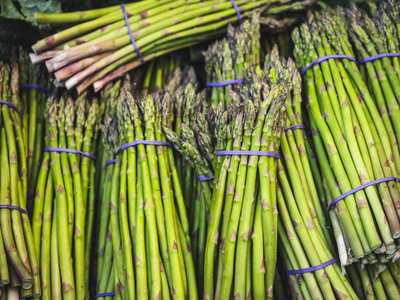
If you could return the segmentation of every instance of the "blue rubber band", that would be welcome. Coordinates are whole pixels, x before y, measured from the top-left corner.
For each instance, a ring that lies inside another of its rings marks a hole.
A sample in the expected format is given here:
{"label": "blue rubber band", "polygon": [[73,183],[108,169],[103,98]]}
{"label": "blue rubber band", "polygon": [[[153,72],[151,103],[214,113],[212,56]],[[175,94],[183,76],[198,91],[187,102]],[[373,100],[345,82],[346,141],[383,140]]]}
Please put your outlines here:
{"label": "blue rubber band", "polygon": [[292,129],[292,130],[295,129],[305,129],[307,128],[303,125],[291,125],[293,126],[285,127],[284,130],[286,131]]}
{"label": "blue rubber band", "polygon": [[36,89],[44,91],[48,93],[51,93],[52,91],[51,89],[44,87],[34,84],[20,84],[19,87],[22,88]]}
{"label": "blue rubber band", "polygon": [[91,159],[96,160],[96,156],[92,155],[93,154],[88,153],[78,150],[63,148],[52,147],[48,147],[43,150],[46,152],[59,152],[75,154],[81,155],[87,157]]}
{"label": "blue rubber band", "polygon": [[28,215],[28,214],[27,210],[21,208],[21,207],[10,205],[0,205],[0,209],[8,209],[17,210],[23,213]]}
{"label": "blue rubber band", "polygon": [[132,44],[136,52],[141,59],[143,65],[145,62],[145,61],[142,55],[137,46],[131,30],[129,21],[127,13],[125,7],[124,3],[122,3],[121,6],[123,12],[126,25],[131,41]]}
{"label": "blue rubber band", "polygon": [[319,270],[335,263],[339,261],[339,260],[334,258],[330,260],[319,265],[307,268],[294,270],[286,270],[286,273],[289,275],[301,274],[315,271]]}
{"label": "blue rubber band", "polygon": [[400,182],[400,178],[394,177],[387,177],[385,178],[377,179],[361,185],[360,186],[350,190],[346,192],[340,196],[332,200],[332,201],[328,206],[328,211],[339,201],[345,198],[350,195],[355,193],[372,185],[378,184],[384,182],[395,180]]}
{"label": "blue rubber band", "polygon": [[265,151],[251,151],[233,150],[228,150],[224,151],[216,151],[215,155],[219,156],[228,155],[246,155],[251,156],[249,155],[262,156],[266,156],[273,157],[277,159],[279,159],[279,154],[273,152]]}
{"label": "blue rubber band", "polygon": [[385,57],[396,57],[400,56],[400,53],[396,52],[398,53],[383,53],[375,55],[362,59],[358,61],[358,64],[361,64],[375,60]]}
{"label": "blue rubber band", "polygon": [[197,179],[202,182],[202,181],[206,181],[213,180],[215,177],[214,176],[210,177],[205,177],[199,176],[197,173],[196,175]]}
{"label": "blue rubber band", "polygon": [[138,140],[131,142],[127,143],[120,147],[119,147],[115,153],[116,156],[120,151],[121,151],[133,146],[135,146],[141,144],[146,145],[163,146],[167,146],[172,148],[172,146],[171,144],[164,141],[160,141],[142,140]]}
{"label": "blue rubber band", "polygon": [[0,104],[3,104],[8,106],[14,110],[18,113],[21,119],[22,119],[22,114],[21,112],[15,105],[8,101],[1,99],[0,100]]}
{"label": "blue rubber band", "polygon": [[116,161],[115,157],[114,159],[113,159],[106,161],[105,166],[107,166],[111,164],[114,164]]}
{"label": "blue rubber band", "polygon": [[207,82],[206,85],[208,87],[221,87],[234,84],[240,84],[244,82],[244,79],[233,79],[231,80],[224,81],[218,82]]}
{"label": "blue rubber band", "polygon": [[347,59],[357,63],[356,59],[352,57],[345,55],[327,55],[329,56],[324,56],[319,58],[312,62],[301,71],[301,75],[303,76],[307,71],[307,70],[313,66],[322,62],[329,59]]}
{"label": "blue rubber band", "polygon": [[115,292],[108,292],[106,293],[100,293],[96,295],[95,294],[95,298],[103,297],[114,296],[115,296]]}
{"label": "blue rubber band", "polygon": [[[141,144],[146,145],[163,146],[167,146],[173,148],[173,146],[169,143],[164,141],[160,141],[142,140],[137,140],[125,144],[120,147],[116,150],[115,154],[116,156],[119,152],[131,147]],[[105,166],[107,166],[116,162],[116,160],[115,158],[107,161],[106,160]]]}
{"label": "blue rubber band", "polygon": [[231,0],[231,2],[236,12],[239,22],[239,24],[242,24],[242,20],[239,8],[236,2],[234,1],[236,0]]}

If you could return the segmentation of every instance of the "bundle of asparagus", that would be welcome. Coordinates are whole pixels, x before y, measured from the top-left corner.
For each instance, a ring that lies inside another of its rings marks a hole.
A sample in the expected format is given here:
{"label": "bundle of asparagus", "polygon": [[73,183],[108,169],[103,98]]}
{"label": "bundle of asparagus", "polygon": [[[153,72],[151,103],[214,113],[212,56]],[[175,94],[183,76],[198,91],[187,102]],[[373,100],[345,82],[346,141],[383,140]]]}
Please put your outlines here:
{"label": "bundle of asparagus", "polygon": [[[350,248],[350,244],[343,228],[343,225],[336,211],[330,209],[329,213],[331,220],[332,227],[335,237],[340,260],[342,264],[342,272],[346,272],[352,287],[360,299],[387,299],[386,294],[391,299],[398,299],[398,272],[398,262],[386,264],[390,261],[384,256],[367,255],[365,259],[350,265],[349,258],[346,251]],[[312,122],[313,132],[316,133],[310,141],[311,147],[307,147],[307,152],[312,168],[313,176],[318,188],[318,193],[323,201],[329,203],[333,200],[324,174],[319,171],[329,167],[327,158],[318,160],[320,166],[316,165],[315,157],[313,153],[318,152],[320,157],[324,157],[323,145],[315,126],[315,123]],[[399,257],[396,251],[391,261],[397,261]]]}
{"label": "bundle of asparagus", "polygon": [[243,0],[239,1],[220,0],[203,2],[198,0],[182,1],[163,0],[163,1],[146,0],[129,4],[88,11],[53,15],[41,14],[36,14],[37,23],[63,24],[80,23],[37,42],[33,47],[36,54],[31,55],[31,60],[36,63],[45,61],[49,71],[55,72],[56,78],[68,88],[77,87],[79,94],[93,83],[96,91],[100,89],[112,78],[122,75],[145,62],[166,53],[211,39],[225,32],[227,24],[247,18],[252,10],[271,7],[270,19],[276,14],[299,7],[308,7],[313,1],[296,2],[283,4],[279,1],[268,1],[264,0],[252,1]]}
{"label": "bundle of asparagus", "polygon": [[[273,282],[276,258],[276,246],[273,241],[276,227],[276,220],[275,184],[276,156],[256,156],[257,151],[267,151],[276,153],[279,148],[279,141],[286,119],[285,111],[282,107],[285,94],[281,85],[271,86],[258,86],[259,82],[263,81],[258,71],[253,74],[252,81],[255,85],[250,88],[251,95],[239,94],[235,97],[247,99],[244,105],[248,107],[243,112],[236,115],[231,130],[232,136],[228,138],[225,145],[227,150],[254,151],[256,155],[248,157],[238,155],[226,157],[219,171],[218,183],[214,189],[215,198],[210,218],[210,226],[207,240],[206,255],[206,279],[205,292],[213,294],[213,253],[215,246],[219,251],[218,260],[217,287],[215,294],[227,299],[231,293],[231,286],[234,286],[234,295],[243,298],[253,294],[255,298],[273,298]],[[218,241],[218,230],[220,219],[222,223],[221,236]],[[252,232],[252,251],[248,240],[250,232]],[[223,219],[221,215],[223,205],[224,209]],[[233,281],[233,269],[236,275]],[[253,284],[249,282],[251,276]],[[225,205],[223,202],[226,193]],[[226,188],[224,183],[226,179]]]}
{"label": "bundle of asparagus", "polygon": [[32,212],[34,203],[33,202],[35,195],[36,180],[40,169],[43,154],[44,134],[44,112],[46,100],[51,92],[50,86],[51,82],[47,73],[41,68],[33,66],[29,60],[28,53],[22,49],[19,49],[19,59],[18,59],[20,75],[20,88],[21,110],[23,115],[22,122],[22,131],[25,147],[25,152],[27,156],[27,174],[28,186],[27,193],[28,201],[27,206],[30,213]]}
{"label": "bundle of asparagus", "polygon": [[245,21],[242,26],[238,27],[228,26],[227,37],[210,45],[207,51],[203,53],[205,58],[207,77],[207,86],[212,87],[210,96],[212,104],[217,105],[222,100],[226,108],[231,101],[229,92],[234,87],[243,83],[244,79],[244,66],[258,65],[260,62],[260,26],[259,19],[260,17],[258,13],[253,13],[251,21]]}
{"label": "bundle of asparagus", "polygon": [[[393,152],[397,173],[395,176],[399,176],[400,168],[400,159],[398,151],[398,140],[400,140],[400,124],[399,120],[400,114],[398,100],[400,96],[400,75],[398,54],[399,50],[399,38],[400,34],[398,31],[400,23],[399,16],[399,2],[384,2],[378,9],[373,19],[369,18],[367,14],[353,5],[346,11],[346,15],[349,25],[349,35],[351,40],[355,46],[356,55],[359,60],[360,70],[364,80],[367,84],[370,93],[374,100],[371,104],[375,104],[381,116],[385,130],[386,129]],[[398,201],[396,208],[400,205]]]}
{"label": "bundle of asparagus", "polygon": [[[194,72],[189,68],[185,68],[183,72],[178,69],[174,70],[175,66],[183,63],[176,58],[169,56],[164,56],[156,60],[153,60],[148,66],[143,77],[141,72],[135,71],[132,75],[132,82],[127,76],[122,87],[120,82],[116,82],[113,86],[110,82],[102,94],[102,98],[106,100],[107,106],[102,126],[102,138],[98,148],[98,158],[99,163],[98,167],[101,171],[98,180],[100,186],[96,224],[99,225],[95,228],[100,228],[95,235],[95,244],[96,250],[94,254],[97,258],[92,266],[93,274],[92,278],[96,278],[97,286],[95,293],[100,299],[104,295],[111,294],[115,294],[115,280],[113,266],[112,235],[110,225],[110,210],[111,186],[115,159],[113,158],[116,150],[120,144],[118,138],[115,134],[118,130],[113,119],[117,120],[116,103],[125,97],[127,90],[135,97],[146,97],[149,92],[153,92],[163,87],[166,82],[168,90],[172,96],[171,102],[175,105],[175,113],[180,120],[181,99],[177,99],[182,95],[175,90],[179,87],[181,90],[183,85],[190,81],[195,81]],[[179,181],[181,177],[182,167],[182,162],[179,157],[175,154],[177,172]],[[133,242],[135,242],[134,236],[132,236]]]}
{"label": "bundle of asparagus", "polygon": [[[343,238],[346,242],[339,249],[341,260],[347,264],[360,260],[363,264],[376,262],[375,254],[387,259],[394,257],[396,250],[396,242],[400,235],[400,225],[397,213],[399,196],[398,183],[394,182],[392,176],[397,176],[399,168],[397,161],[399,150],[391,138],[377,107],[352,57],[348,57],[353,53],[349,42],[346,25],[343,21],[344,13],[340,8],[330,11],[318,17],[311,15],[308,24],[304,24],[293,32],[296,59],[300,67],[304,68],[321,57],[347,54],[348,58],[319,60],[305,70],[305,80],[308,99],[307,103],[317,156],[320,163],[323,177],[328,187],[329,196],[328,209],[333,209],[338,219]],[[391,177],[392,181],[383,181],[379,179]]]}
{"label": "bundle of asparagus", "polygon": [[[144,83],[143,90],[145,90],[145,84],[152,84],[155,89],[156,84],[160,85],[161,83],[159,80],[159,78],[164,78],[174,70],[178,63],[182,62],[182,58],[179,54],[170,53],[162,56],[157,60],[152,60],[148,66],[146,74],[148,75],[152,74],[151,71],[154,71],[155,75],[153,76],[146,76],[146,79]],[[106,84],[110,83],[115,79],[119,78],[125,75],[128,71],[141,65],[136,62],[125,65],[119,68],[114,72],[113,72],[99,80],[93,85],[96,92],[104,88]],[[150,82],[149,79],[153,79],[158,78],[158,80]],[[175,58],[171,55],[173,55],[180,58]],[[155,63],[157,63],[157,67],[155,67]],[[163,51],[160,55],[164,53]],[[160,88],[160,86],[157,87]]]}
{"label": "bundle of asparagus", "polygon": [[37,180],[35,202],[32,221],[36,255],[40,260],[40,268],[43,292],[42,297],[46,299],[82,299],[88,296],[88,283],[95,197],[95,166],[93,153],[95,148],[100,119],[104,109],[104,105],[99,105],[97,99],[87,100],[84,95],[75,101],[70,96],[62,95],[59,99],[55,93],[49,99],[46,110],[45,146],[43,160]]}
{"label": "bundle of asparagus", "polygon": [[[195,274],[190,246],[189,227],[179,179],[172,150],[165,141],[161,126],[172,127],[173,107],[172,98],[169,92],[161,92],[147,96],[141,100],[135,100],[129,92],[130,88],[129,80],[125,80],[115,108],[117,116],[110,123],[113,140],[110,148],[115,148],[116,159],[113,165],[108,167],[113,169],[111,182],[105,187],[104,191],[109,190],[111,200],[109,225],[113,251],[113,260],[109,262],[107,271],[109,275],[103,286],[109,285],[110,279],[114,276],[114,289],[116,296],[128,299],[139,298],[168,298],[172,295],[179,298],[187,297],[197,299],[197,290]],[[103,257],[102,280],[106,271],[106,256]],[[115,272],[110,272],[112,264]],[[135,256],[135,265],[132,261]]]}
{"label": "bundle of asparagus", "polygon": [[[277,150],[279,146],[279,139],[285,120],[285,112],[283,106],[284,91],[281,85],[272,86],[270,91],[266,85],[261,87],[262,78],[259,70],[250,75],[254,85],[249,84],[251,92],[231,93],[232,101],[226,110],[222,109],[223,105],[221,101],[215,113],[215,128],[214,133],[216,144],[213,148],[221,152],[222,156],[211,154],[203,156],[199,148],[208,153],[207,148],[200,147],[195,137],[201,136],[196,129],[192,130],[185,126],[181,126],[186,132],[180,141],[174,133],[167,130],[167,136],[181,153],[203,163],[197,165],[196,172],[210,172],[207,161],[215,161],[211,165],[217,179],[213,187],[213,194],[203,192],[203,197],[207,196],[205,206],[208,217],[207,237],[204,266],[204,299],[221,298],[230,299],[232,286],[234,295],[243,298],[253,294],[255,298],[273,297],[272,285],[275,273],[275,252],[266,239],[271,240],[274,234],[273,219],[274,193],[276,161],[276,157],[261,156],[259,160],[257,154],[266,155]],[[230,154],[229,150],[252,151],[249,157],[240,153]],[[253,254],[249,240],[249,233],[253,231]],[[265,262],[270,268],[265,274]],[[271,174],[265,172],[266,168],[271,170]],[[254,199],[258,199],[257,210]],[[263,227],[262,222],[270,226]],[[252,276],[254,284],[250,284]],[[214,252],[218,253],[216,258]]]}
{"label": "bundle of asparagus", "polygon": [[326,209],[324,201],[325,195],[319,178],[313,169],[315,165],[309,161],[306,150],[311,147],[305,136],[301,107],[301,78],[291,58],[287,61],[279,58],[277,47],[274,47],[270,55],[266,57],[265,68],[267,74],[271,74],[269,81],[274,82],[279,79],[287,84],[288,94],[285,104],[288,116],[285,131],[281,138],[281,158],[278,163],[278,180],[277,201],[279,214],[278,221],[279,250],[282,254],[283,263],[288,274],[292,295],[297,299],[305,298],[318,299],[335,299],[335,296],[342,298],[350,297],[357,298],[356,294],[337,263],[335,251],[329,230],[329,222],[325,219]]}
{"label": "bundle of asparagus", "polygon": [[5,62],[0,62],[1,82],[0,91],[1,105],[1,174],[0,197],[0,284],[1,294],[11,298],[41,296],[41,284],[31,225],[30,224],[27,209],[27,188],[28,184],[27,173],[26,139],[24,139],[23,114],[21,110],[23,109],[19,94],[20,90],[19,83],[19,66],[17,62],[17,53],[14,48],[9,64]]}

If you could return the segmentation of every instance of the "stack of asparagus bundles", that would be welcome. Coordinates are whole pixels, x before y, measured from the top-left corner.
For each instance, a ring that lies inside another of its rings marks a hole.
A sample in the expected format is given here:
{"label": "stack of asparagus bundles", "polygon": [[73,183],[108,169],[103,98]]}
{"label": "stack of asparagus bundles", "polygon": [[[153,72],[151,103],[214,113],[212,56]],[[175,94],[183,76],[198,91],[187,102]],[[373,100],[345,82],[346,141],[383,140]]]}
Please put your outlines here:
{"label": "stack of asparagus bundles", "polygon": [[1,82],[0,91],[1,107],[1,152],[0,217],[0,295],[11,298],[41,296],[41,284],[31,225],[29,219],[27,209],[27,188],[28,184],[27,171],[27,146],[24,139],[23,116],[23,104],[20,99],[19,74],[19,68],[16,49],[14,49],[10,58],[10,63],[0,61]]}
{"label": "stack of asparagus bundles", "polygon": [[275,17],[283,12],[307,8],[315,1],[294,1],[290,3],[264,0],[252,1],[243,0],[239,1],[220,0],[203,2],[198,0],[182,1],[161,0],[163,1],[147,0],[119,6],[114,6],[90,11],[69,13],[53,15],[49,14],[35,14],[37,23],[47,23],[60,25],[73,23],[77,24],[37,42],[33,47],[35,53],[30,58],[35,64],[45,61],[49,71],[55,72],[56,78],[68,88],[76,87],[81,92],[93,84],[96,90],[105,85],[102,79],[115,73],[122,75],[145,62],[159,56],[172,51],[194,45],[221,35],[225,32],[228,24],[247,18],[251,12],[257,9],[264,9],[266,16],[266,24],[270,23]]}
{"label": "stack of asparagus bundles", "polygon": [[45,146],[42,164],[37,180],[35,201],[32,222],[36,256],[38,257],[42,283],[42,298],[47,299],[71,299],[88,297],[89,286],[88,282],[90,263],[90,249],[93,224],[93,211],[95,199],[95,158],[94,154],[100,119],[104,109],[104,105],[100,105],[97,99],[88,100],[84,95],[75,100],[67,95],[58,96],[55,92],[48,100],[46,110]]}

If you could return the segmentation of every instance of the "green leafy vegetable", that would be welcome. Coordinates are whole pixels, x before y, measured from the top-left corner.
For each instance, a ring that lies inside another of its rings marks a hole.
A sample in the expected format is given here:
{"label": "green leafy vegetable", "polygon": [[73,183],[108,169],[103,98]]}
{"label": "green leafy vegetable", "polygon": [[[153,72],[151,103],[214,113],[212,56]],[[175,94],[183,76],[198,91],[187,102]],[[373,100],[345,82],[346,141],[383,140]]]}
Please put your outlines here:
{"label": "green leafy vegetable", "polygon": [[[11,19],[15,19],[24,20],[31,23],[37,27],[38,25],[35,20],[34,15],[36,13],[62,13],[61,2],[58,0],[18,0],[14,1],[10,0],[3,0],[1,4],[1,11],[0,16]],[[39,29],[46,29],[46,25],[39,25]]]}

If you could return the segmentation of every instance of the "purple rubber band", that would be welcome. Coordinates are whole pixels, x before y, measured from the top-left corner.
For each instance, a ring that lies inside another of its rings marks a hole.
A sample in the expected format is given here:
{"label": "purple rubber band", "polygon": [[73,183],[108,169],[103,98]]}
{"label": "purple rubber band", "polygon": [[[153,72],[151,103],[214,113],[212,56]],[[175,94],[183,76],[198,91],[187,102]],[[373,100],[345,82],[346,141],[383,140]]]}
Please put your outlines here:
{"label": "purple rubber band", "polygon": [[303,76],[309,68],[326,60],[331,59],[338,58],[343,59],[347,59],[357,63],[356,59],[355,59],[352,57],[345,55],[328,55],[319,58],[314,61],[307,66],[301,71],[301,75]]}
{"label": "purple rubber band", "polygon": [[236,12],[239,22],[239,24],[242,24],[242,20],[239,8],[236,3],[235,0],[231,0],[231,2]]}
{"label": "purple rubber band", "polygon": [[91,159],[96,160],[96,156],[92,155],[93,154],[88,153],[78,150],[63,148],[52,147],[48,147],[43,150],[46,152],[62,152],[66,153],[77,154],[87,157]]}
{"label": "purple rubber band", "polygon": [[19,115],[22,120],[22,114],[20,110],[13,104],[12,103],[2,99],[0,99],[0,104],[3,104],[8,106],[16,111]]}
{"label": "purple rubber band", "polygon": [[307,130],[306,133],[307,136],[311,136],[312,134],[312,130]]}
{"label": "purple rubber band", "polygon": [[275,157],[273,158],[279,159],[279,154],[273,152],[265,151],[251,151],[233,150],[227,150],[225,151],[216,151],[215,155],[219,156],[228,155],[247,155],[264,156]]}
{"label": "purple rubber band", "polygon": [[122,3],[121,6],[122,10],[124,15],[125,21],[127,28],[131,41],[132,44],[136,52],[141,59],[143,65],[145,62],[145,61],[142,55],[137,46],[131,30],[129,21],[127,13],[125,7],[124,3]]}
{"label": "purple rubber band", "polygon": [[346,192],[340,196],[332,200],[332,201],[328,206],[328,211],[339,201],[350,195],[355,193],[372,185],[373,185],[388,181],[396,180],[400,182],[400,178],[394,177],[387,177],[385,178],[379,179],[368,182]]}
{"label": "purple rubber band", "polygon": [[396,57],[400,56],[400,53],[382,53],[380,54],[375,55],[359,60],[358,63],[360,64],[368,62],[379,59],[385,57]]}
{"label": "purple rubber band", "polygon": [[118,148],[114,155],[116,155],[121,151],[126,149],[127,148],[141,144],[146,145],[163,146],[167,146],[172,148],[172,145],[169,143],[162,141],[141,140],[135,140],[137,141],[130,142]]}
{"label": "purple rubber band", "polygon": [[20,86],[18,87],[23,88],[36,89],[44,91],[48,93],[51,93],[52,91],[51,89],[44,87],[34,84],[20,84]]}
{"label": "purple rubber band", "polygon": [[240,84],[244,82],[244,79],[232,79],[234,80],[230,80],[218,82],[207,82],[206,85],[208,87],[221,87],[234,84]]}
{"label": "purple rubber band", "polygon": [[334,258],[330,260],[319,265],[307,268],[294,270],[288,270],[285,272],[289,275],[301,274],[315,271],[319,270],[335,263],[339,261],[339,260]]}
{"label": "purple rubber band", "polygon": [[105,166],[107,166],[111,164],[114,164],[116,161],[115,157],[114,159],[113,159],[106,161]]}
{"label": "purple rubber band", "polygon": [[28,213],[24,208],[23,210],[21,207],[10,205],[0,205],[0,209],[8,209],[17,210],[25,214],[29,214]]}
{"label": "purple rubber band", "polygon": [[111,296],[115,296],[115,292],[108,292],[106,293],[100,293],[96,295],[95,294],[95,298],[104,297]]}
{"label": "purple rubber band", "polygon": [[210,177],[205,177],[199,176],[197,173],[196,175],[197,179],[201,182],[203,181],[207,181],[212,180],[215,178],[214,176]]}
{"label": "purple rubber band", "polygon": [[29,194],[31,195],[27,195],[27,199],[34,199],[36,195],[34,194]]}
{"label": "purple rubber band", "polygon": [[305,129],[307,128],[303,125],[291,125],[293,126],[285,127],[284,130],[286,131],[292,129]]}

